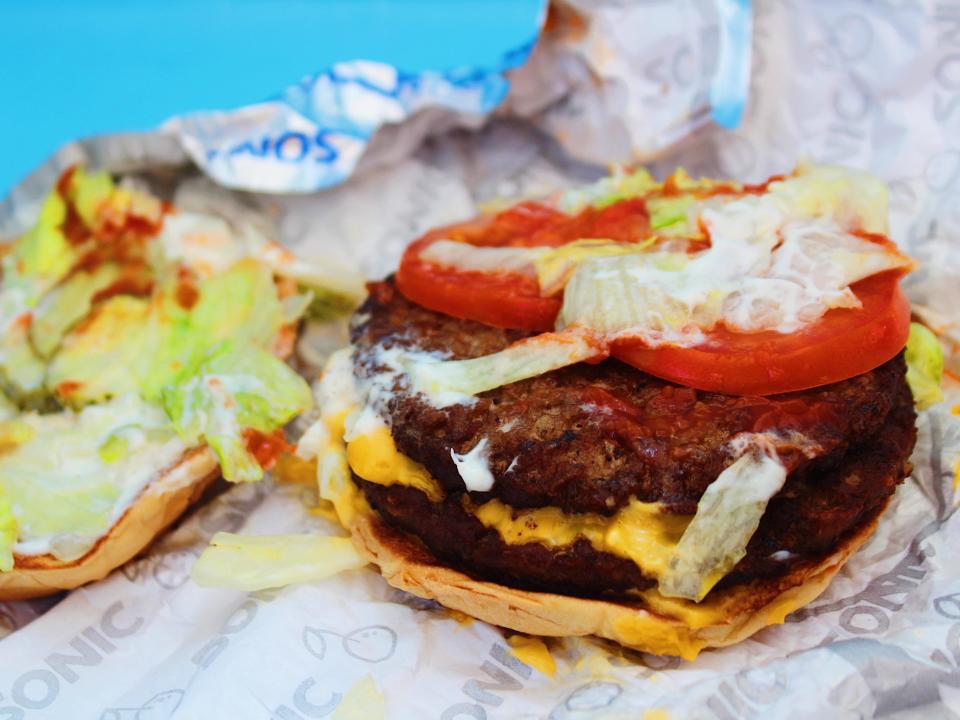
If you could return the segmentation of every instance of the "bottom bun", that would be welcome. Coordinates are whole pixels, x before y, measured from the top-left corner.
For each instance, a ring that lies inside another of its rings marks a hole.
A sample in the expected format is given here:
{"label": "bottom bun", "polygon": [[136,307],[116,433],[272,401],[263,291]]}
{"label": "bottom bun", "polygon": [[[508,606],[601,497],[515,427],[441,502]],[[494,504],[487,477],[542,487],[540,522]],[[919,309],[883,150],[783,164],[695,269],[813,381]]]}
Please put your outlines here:
{"label": "bottom bun", "polygon": [[206,447],[190,451],[177,463],[148,485],[105,536],[99,539],[96,545],[80,558],[72,561],[62,561],[51,555],[28,556],[14,555],[14,568],[8,572],[0,572],[0,601],[33,598],[71,589],[102,578],[138,554],[188,509],[219,476],[219,467],[212,451]]}
{"label": "bottom bun", "polygon": [[542,636],[599,636],[641,651],[693,659],[704,648],[728,646],[743,640],[769,625],[782,624],[786,616],[818,597],[849,557],[863,544],[875,528],[882,510],[846,540],[835,552],[817,564],[799,568],[782,577],[714,591],[701,604],[665,600],[665,604],[681,608],[676,614],[654,612],[642,601],[589,599],[522,590],[476,579],[443,565],[415,538],[393,528],[372,512],[357,513],[350,529],[356,546],[372,562],[378,565],[388,584],[423,598],[434,600],[446,607],[511,630]]}

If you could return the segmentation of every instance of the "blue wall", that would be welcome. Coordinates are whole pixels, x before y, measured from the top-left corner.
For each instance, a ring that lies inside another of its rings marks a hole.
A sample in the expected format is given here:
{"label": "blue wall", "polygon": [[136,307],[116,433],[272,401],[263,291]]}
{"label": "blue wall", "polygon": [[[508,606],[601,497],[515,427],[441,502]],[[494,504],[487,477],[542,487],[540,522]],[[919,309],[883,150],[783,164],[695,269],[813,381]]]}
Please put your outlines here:
{"label": "blue wall", "polygon": [[289,84],[336,61],[354,59],[380,60],[411,70],[485,64],[530,38],[542,3],[538,0],[159,0],[140,2],[115,0],[0,0],[0,152],[0,197],[59,146],[72,139],[99,133],[153,128],[172,115],[193,110],[232,108],[269,98]]}

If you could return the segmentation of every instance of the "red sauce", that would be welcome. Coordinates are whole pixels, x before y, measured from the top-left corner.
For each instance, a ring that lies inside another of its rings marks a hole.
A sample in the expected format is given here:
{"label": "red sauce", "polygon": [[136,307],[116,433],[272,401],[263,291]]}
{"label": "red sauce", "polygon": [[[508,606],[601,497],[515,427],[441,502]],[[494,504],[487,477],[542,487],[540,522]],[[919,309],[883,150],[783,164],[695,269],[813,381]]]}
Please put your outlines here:
{"label": "red sauce", "polygon": [[96,303],[118,295],[127,295],[143,297],[151,294],[153,287],[153,282],[144,276],[130,275],[120,278],[110,285],[102,289],[93,295],[92,299],[92,303]]}
{"label": "red sauce", "polygon": [[248,428],[243,430],[243,436],[247,450],[254,456],[263,469],[270,469],[276,462],[281,453],[293,451],[293,446],[287,442],[282,429],[276,430],[269,434]]}
{"label": "red sauce", "polygon": [[82,387],[82,383],[74,381],[64,381],[57,385],[56,389],[56,393],[62,397],[67,397],[76,392]]}
{"label": "red sauce", "polygon": [[87,241],[90,237],[91,233],[82,220],[74,204],[70,198],[70,185],[77,168],[75,164],[62,173],[56,184],[56,191],[66,204],[66,215],[61,225],[61,229],[68,242],[73,245],[78,245]]}
{"label": "red sauce", "polygon": [[722,428],[732,436],[740,432],[776,432],[781,436],[780,457],[789,472],[803,460],[804,448],[790,446],[788,432],[794,430],[806,437],[813,428],[824,426],[840,427],[843,423],[832,404],[806,398],[774,399],[755,396],[729,397],[727,403],[706,404],[697,402],[697,391],[691,388],[668,385],[651,395],[642,405],[622,399],[602,387],[592,386],[579,391],[577,401],[592,406],[596,411],[595,417],[606,432],[629,443],[646,438],[668,438],[684,434],[699,438],[703,433],[697,428]]}
{"label": "red sauce", "polygon": [[634,198],[619,201],[601,209],[588,207],[575,216],[564,216],[560,219],[555,219],[541,227],[531,235],[520,238],[509,244],[527,246],[560,246],[580,239],[599,238],[628,243],[639,242],[649,237],[651,233],[645,198]]}
{"label": "red sauce", "polygon": [[88,241],[91,235],[90,231],[84,223],[72,202],[67,201],[66,206],[66,213],[61,229],[68,242],[72,245],[80,245]]}
{"label": "red sauce", "polygon": [[194,307],[199,299],[200,295],[199,289],[195,278],[187,268],[181,267],[178,271],[178,281],[175,293],[175,298],[178,304],[183,308],[188,310]]}
{"label": "red sauce", "polygon": [[73,177],[77,169],[77,165],[75,164],[68,167],[60,176],[55,187],[56,191],[62,198],[66,199],[69,192],[69,187]]}

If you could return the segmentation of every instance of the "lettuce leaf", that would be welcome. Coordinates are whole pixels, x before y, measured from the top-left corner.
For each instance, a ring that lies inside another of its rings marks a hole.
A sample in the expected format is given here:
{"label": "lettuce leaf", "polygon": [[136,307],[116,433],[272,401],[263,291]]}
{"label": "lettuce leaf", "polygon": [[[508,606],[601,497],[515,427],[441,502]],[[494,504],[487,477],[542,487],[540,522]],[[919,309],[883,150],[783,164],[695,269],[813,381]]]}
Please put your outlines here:
{"label": "lettuce leaf", "polygon": [[216,345],[226,340],[265,348],[274,341],[283,323],[283,312],[270,271],[248,258],[237,263],[224,273],[201,283],[199,299],[191,309],[178,304],[175,278],[150,299],[122,296],[112,297],[96,307],[86,320],[64,337],[48,368],[46,386],[65,402],[75,407],[130,391],[137,391],[147,400],[159,401],[162,389],[176,382],[185,369],[193,367]]}
{"label": "lettuce leaf", "polygon": [[48,195],[43,204],[36,224],[16,242],[10,255],[5,258],[3,282],[5,291],[8,286],[27,285],[30,291],[29,297],[31,307],[42,294],[62,279],[72,267],[77,258],[76,250],[71,246],[61,229],[67,215],[67,204],[56,191]]}
{"label": "lettuce leaf", "polygon": [[28,337],[28,326],[24,323],[17,323],[7,329],[0,339],[0,376],[3,382],[3,391],[22,405],[37,405],[42,401],[45,367],[43,360],[35,353]]}
{"label": "lettuce leaf", "polygon": [[235,482],[260,480],[263,476],[263,471],[256,459],[246,448],[243,432],[247,428],[270,433],[312,406],[312,393],[306,381],[282,361],[267,351],[252,345],[224,343],[212,351],[196,369],[174,385],[163,389],[161,393],[163,405],[178,433],[185,439],[206,442],[217,455],[225,478]]}
{"label": "lettuce leaf", "polygon": [[4,393],[0,392],[0,423],[2,423],[16,418],[20,411],[16,404]]}
{"label": "lettuce leaf", "polygon": [[577,213],[589,206],[603,208],[625,199],[637,197],[658,191],[662,188],[662,184],[657,182],[646,169],[641,168],[632,172],[626,172],[618,166],[611,176],[603,178],[588,186],[568,190],[561,197],[559,203],[560,209],[568,213]]}
{"label": "lettuce leaf", "polygon": [[100,211],[116,191],[115,185],[109,173],[103,171],[88,173],[81,167],[77,167],[71,175],[67,190],[68,198],[73,204],[83,223],[89,228],[93,228],[97,223]]}
{"label": "lettuce leaf", "polygon": [[657,235],[670,236],[686,236],[693,235],[696,228],[691,226],[691,210],[696,204],[695,198],[691,195],[678,195],[680,196],[658,197],[652,198],[647,201],[651,229],[657,231]]}
{"label": "lettuce leaf", "polygon": [[[26,413],[0,430],[6,450],[0,455],[0,484],[16,513],[21,543],[40,544],[39,552],[52,552],[65,561],[82,555],[110,528],[128,504],[159,471],[177,461],[188,447],[177,436],[162,409],[131,393],[102,404],[88,407],[79,412],[69,411],[46,414]],[[117,447],[113,437],[124,437],[123,447]],[[104,458],[103,447],[113,446]]]}
{"label": "lettuce leaf", "polygon": [[218,532],[193,566],[190,577],[201,587],[223,587],[249,591],[280,587],[294,583],[320,580],[344,571],[364,567],[368,562],[359,555],[349,538],[308,535],[246,536],[224,532]]}
{"label": "lettuce leaf", "polygon": [[8,572],[12,570],[14,562],[13,553],[13,548],[17,541],[18,535],[18,527],[11,503],[0,484],[0,572]]}
{"label": "lettuce leaf", "polygon": [[196,341],[197,346],[202,347],[200,356],[210,347],[228,339],[241,343],[253,343],[264,347],[271,343],[283,323],[283,313],[271,271],[251,258],[239,260],[228,271],[217,275],[202,283],[200,298],[190,313],[190,332]]}
{"label": "lettuce leaf", "polygon": [[69,271],[76,259],[76,252],[66,239],[61,229],[67,211],[66,204],[55,191],[47,197],[42,207],[37,223],[15,243],[2,262],[2,285],[0,289],[0,332],[3,336],[0,342],[0,370],[6,391],[20,401],[42,389],[43,363],[28,343],[28,330],[32,310],[46,292],[57,284]]}
{"label": "lettuce leaf", "polygon": [[400,355],[396,361],[410,376],[414,390],[426,396],[437,408],[468,401],[473,395],[573,364],[594,358],[604,353],[589,334],[577,328],[570,328],[561,332],[541,334],[518,342],[499,352],[471,359],[446,361],[419,354]]}
{"label": "lettuce leaf", "polygon": [[786,469],[780,461],[772,444],[761,436],[741,436],[744,452],[711,483],[699,501],[696,514],[684,532],[665,571],[659,579],[659,591],[663,596],[684,598],[698,602],[727,574],[746,553],[747,544],[755,532],[769,500],[781,489],[786,478]]}
{"label": "lettuce leaf", "polygon": [[147,299],[128,296],[115,296],[96,307],[81,326],[66,334],[47,368],[46,384],[49,391],[59,397],[62,402],[74,407],[104,400],[109,397],[140,390],[146,361],[160,351],[161,343],[153,334],[157,328],[157,323],[153,322],[153,303]]}
{"label": "lettuce leaf", "polygon": [[120,278],[120,268],[113,264],[105,264],[90,272],[77,272],[44,296],[36,308],[30,327],[30,339],[34,348],[41,357],[49,357],[57,347],[68,330],[81,319],[89,314],[94,296]]}
{"label": "lettuce leaf", "polygon": [[924,325],[911,322],[905,356],[907,365],[907,380],[918,409],[923,410],[943,400],[941,384],[944,365],[944,357],[941,345],[935,334]]}

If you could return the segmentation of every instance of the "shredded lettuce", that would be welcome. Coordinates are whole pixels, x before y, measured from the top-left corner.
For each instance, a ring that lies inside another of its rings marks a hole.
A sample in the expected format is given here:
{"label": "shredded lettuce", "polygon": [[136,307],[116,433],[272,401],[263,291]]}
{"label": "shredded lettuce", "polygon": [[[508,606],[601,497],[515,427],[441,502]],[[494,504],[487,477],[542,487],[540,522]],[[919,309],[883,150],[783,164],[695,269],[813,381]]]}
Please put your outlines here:
{"label": "shredded lettuce", "polygon": [[0,370],[6,391],[20,401],[42,389],[43,364],[27,341],[32,310],[45,293],[65,276],[75,261],[76,253],[60,229],[66,217],[66,203],[55,191],[47,197],[41,209],[37,223],[18,240],[2,261],[2,284],[0,290]]}
{"label": "shredded lettuce", "polygon": [[311,292],[313,297],[306,313],[308,318],[320,321],[330,320],[352,311],[366,295],[363,278],[355,272],[342,267],[335,267],[329,262],[322,263],[301,259],[278,243],[269,241],[247,233],[246,239],[251,249],[251,256],[269,268],[279,276],[296,282],[301,292]]}
{"label": "shredded lettuce", "polygon": [[786,469],[779,460],[773,445],[762,436],[742,437],[745,452],[710,484],[698,503],[697,512],[683,534],[666,571],[659,578],[659,591],[663,596],[683,598],[699,602],[736,564],[746,553],[747,544],[755,532],[769,500],[782,488],[786,478]]}
{"label": "shredded lettuce", "polygon": [[581,239],[556,248],[550,249],[535,256],[532,261],[536,271],[541,295],[549,296],[561,291],[578,265],[589,259],[599,257],[614,257],[642,253],[655,241],[652,237],[649,240],[637,243],[623,243],[600,239]]}
{"label": "shredded lettuce", "polygon": [[14,562],[13,549],[18,537],[18,528],[10,500],[6,495],[2,485],[0,485],[0,572],[8,572],[12,570]]}
{"label": "shredded lettuce", "polygon": [[61,284],[45,295],[36,308],[30,327],[30,339],[34,348],[41,357],[49,357],[57,347],[68,330],[81,319],[89,314],[94,296],[117,280],[121,275],[119,267],[113,264],[105,264],[90,272],[77,272]]}
{"label": "shredded lettuce", "polygon": [[570,328],[562,332],[541,334],[518,342],[499,352],[474,359],[446,361],[419,354],[409,354],[399,357],[398,362],[409,374],[414,390],[427,396],[431,402],[440,407],[462,402],[479,393],[596,357],[603,353],[590,334],[576,328]]}
{"label": "shredded lettuce", "polygon": [[15,243],[11,253],[4,260],[4,290],[20,284],[29,285],[29,298],[31,307],[42,294],[65,276],[76,260],[77,254],[64,235],[62,227],[67,215],[67,204],[59,194],[52,192],[45,199],[37,223]]}
{"label": "shredded lettuce", "polygon": [[691,195],[682,195],[678,196],[657,197],[647,200],[647,208],[650,219],[650,227],[660,235],[668,236],[677,235],[681,236],[692,234],[690,218],[691,210],[695,205],[695,198]]}
{"label": "shredded lettuce", "polygon": [[28,339],[28,326],[24,323],[17,323],[7,329],[0,337],[0,377],[3,383],[3,390],[22,405],[38,404],[43,395],[45,366],[43,360],[37,355]]}
{"label": "shredded lettuce", "polygon": [[92,228],[97,224],[99,212],[110,200],[115,191],[115,184],[107,171],[87,172],[82,168],[78,166],[71,175],[68,185],[68,196],[73,203],[81,219],[88,228]]}
{"label": "shredded lettuce", "polygon": [[923,324],[913,322],[910,326],[909,336],[906,348],[907,379],[917,407],[922,410],[944,400],[941,385],[944,364],[944,357],[941,345],[935,334]]}
{"label": "shredded lettuce", "polygon": [[164,406],[175,428],[182,437],[204,441],[213,449],[219,460],[224,477],[231,481],[255,481],[263,478],[263,471],[256,459],[246,448],[243,433],[244,429],[271,432],[312,406],[312,394],[306,381],[282,361],[267,351],[252,345],[224,343],[212,351],[194,371],[174,385],[163,389],[161,393]]}
{"label": "shredded lettuce", "polygon": [[116,432],[107,437],[98,450],[99,457],[105,464],[110,465],[119,461],[129,452],[130,443],[125,433],[121,432]]}
{"label": "shredded lettuce", "polygon": [[201,284],[199,299],[192,308],[183,308],[176,299],[177,289],[175,279],[150,299],[122,296],[113,297],[98,305],[84,323],[65,335],[47,370],[47,387],[65,402],[76,407],[130,391],[136,391],[149,400],[158,400],[163,388],[173,384],[183,372],[197,363],[218,343],[228,340],[243,345],[266,347],[273,342],[283,323],[282,309],[270,271],[251,260],[241,260],[223,274],[214,276]]}
{"label": "shredded lettuce", "polygon": [[77,407],[93,402],[103,401],[111,396],[139,390],[146,363],[158,353],[161,345],[155,334],[158,329],[151,312],[152,304],[148,299],[120,295],[111,298],[96,307],[80,326],[65,335],[47,368],[46,383],[48,390],[70,406]]}
{"label": "shredded lettuce", "polygon": [[283,313],[271,272],[253,259],[242,259],[228,270],[209,279],[202,284],[200,298],[190,315],[190,331],[197,344],[203,348],[202,352],[223,340],[229,339],[241,343],[249,342],[263,347],[272,342],[283,323]]}
{"label": "shredded lettuce", "polygon": [[19,407],[5,394],[0,391],[0,424],[10,420],[16,418],[19,413]]}
{"label": "shredded lettuce", "polygon": [[838,166],[806,164],[800,164],[793,175],[781,181],[771,183],[767,192],[787,206],[793,215],[803,217],[829,217],[835,219],[841,227],[861,230],[871,233],[887,234],[888,230],[888,195],[886,186],[881,180],[866,172]]}
{"label": "shredded lettuce", "polygon": [[606,207],[622,200],[641,196],[660,190],[663,185],[655,180],[646,169],[642,168],[632,172],[626,172],[618,166],[611,176],[603,178],[588,186],[568,190],[560,197],[559,206],[564,212],[577,213],[589,206],[600,208]]}
{"label": "shredded lettuce", "polygon": [[344,571],[363,567],[368,563],[358,553],[349,538],[306,535],[245,536],[220,531],[212,538],[210,546],[205,549],[192,568],[191,577],[201,587],[221,587],[252,591],[323,579]]}
{"label": "shredded lettuce", "polygon": [[[186,447],[173,430],[164,411],[131,393],[102,404],[88,407],[80,412],[67,411],[47,414],[26,413],[0,428],[5,451],[0,455],[0,484],[16,513],[21,541],[41,553],[50,552],[65,560],[81,556],[110,528],[127,505],[162,468],[170,466],[181,457]],[[126,442],[123,448],[115,447],[104,457],[103,449],[111,444],[110,438],[122,435]]]}

